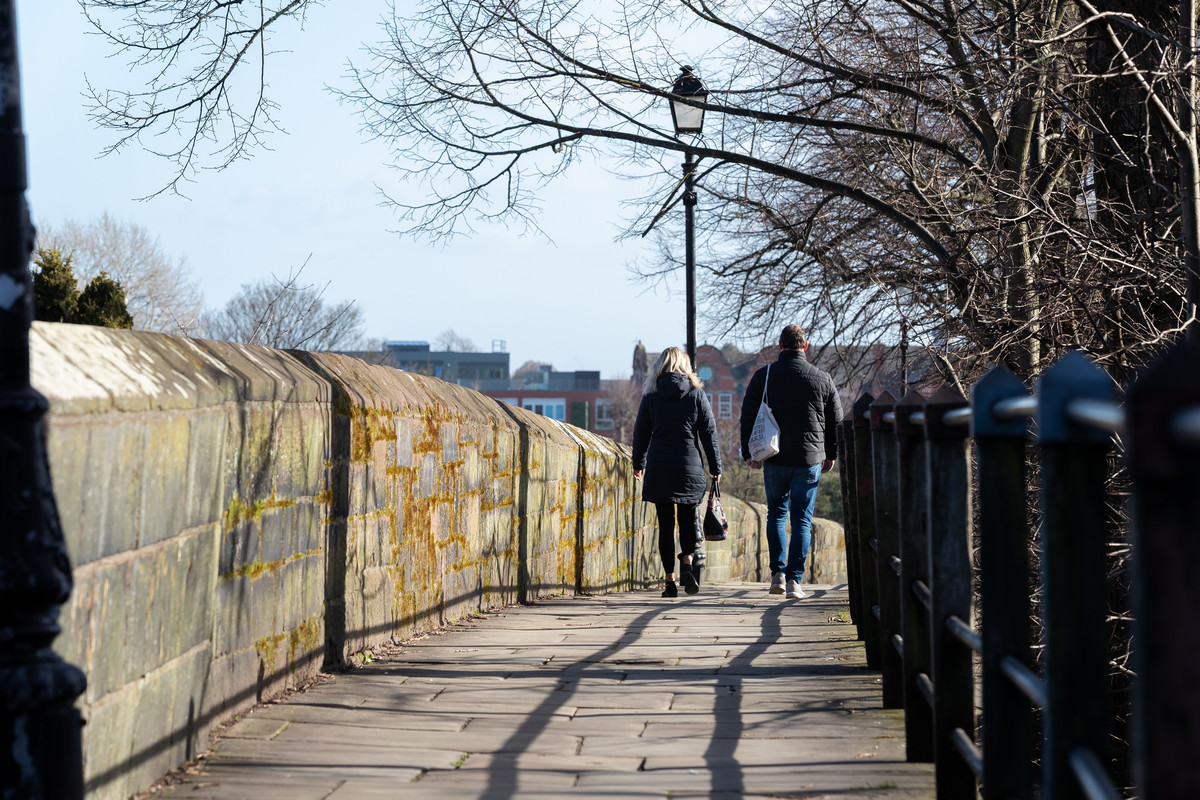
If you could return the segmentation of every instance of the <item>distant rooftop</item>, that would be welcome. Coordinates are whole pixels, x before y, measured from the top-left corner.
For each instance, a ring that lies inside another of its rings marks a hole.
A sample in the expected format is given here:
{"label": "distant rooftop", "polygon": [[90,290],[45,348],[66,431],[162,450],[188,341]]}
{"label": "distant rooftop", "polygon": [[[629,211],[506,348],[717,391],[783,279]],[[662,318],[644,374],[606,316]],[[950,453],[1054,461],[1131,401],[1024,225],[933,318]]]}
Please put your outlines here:
{"label": "distant rooftop", "polygon": [[425,341],[413,341],[393,340],[383,342],[383,351],[392,350],[414,352],[430,352],[430,344]]}

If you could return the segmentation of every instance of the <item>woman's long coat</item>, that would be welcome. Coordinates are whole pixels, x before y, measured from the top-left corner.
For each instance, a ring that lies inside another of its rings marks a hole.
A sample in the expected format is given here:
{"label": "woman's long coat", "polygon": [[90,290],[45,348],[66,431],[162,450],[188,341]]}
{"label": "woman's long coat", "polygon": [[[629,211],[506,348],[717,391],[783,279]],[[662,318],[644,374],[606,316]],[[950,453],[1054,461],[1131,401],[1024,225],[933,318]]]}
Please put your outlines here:
{"label": "woman's long coat", "polygon": [[678,504],[699,504],[703,499],[708,483],[701,454],[702,447],[712,474],[720,474],[721,466],[715,422],[707,395],[692,385],[685,374],[669,372],[658,376],[656,391],[643,396],[634,427],[633,442],[633,468],[645,470],[642,497],[649,502],[670,502]]}

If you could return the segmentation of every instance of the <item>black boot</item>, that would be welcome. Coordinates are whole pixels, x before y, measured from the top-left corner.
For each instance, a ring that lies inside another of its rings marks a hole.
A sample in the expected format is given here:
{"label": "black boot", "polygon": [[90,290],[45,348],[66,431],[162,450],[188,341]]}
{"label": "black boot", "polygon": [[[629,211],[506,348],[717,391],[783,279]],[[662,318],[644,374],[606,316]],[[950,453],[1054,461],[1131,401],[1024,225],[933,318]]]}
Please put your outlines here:
{"label": "black boot", "polygon": [[683,557],[681,554],[680,559],[680,580],[687,594],[696,594],[699,590],[699,585],[692,571],[691,564],[683,561]]}
{"label": "black boot", "polygon": [[668,581],[662,593],[662,597],[669,598],[673,598],[678,597],[678,591],[677,584],[673,581]]}

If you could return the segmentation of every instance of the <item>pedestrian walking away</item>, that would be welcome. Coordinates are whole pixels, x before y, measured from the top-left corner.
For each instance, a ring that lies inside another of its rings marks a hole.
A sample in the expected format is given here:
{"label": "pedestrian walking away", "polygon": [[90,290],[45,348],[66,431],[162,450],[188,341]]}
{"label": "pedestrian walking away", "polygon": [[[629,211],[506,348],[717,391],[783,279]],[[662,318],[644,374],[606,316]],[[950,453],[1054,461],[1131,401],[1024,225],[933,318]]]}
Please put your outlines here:
{"label": "pedestrian walking away", "polygon": [[[775,362],[755,372],[747,387],[740,413],[741,455],[753,469],[762,469],[768,509],[767,534],[772,581],[769,592],[774,595],[785,594],[788,599],[804,599],[801,585],[812,539],[811,526],[820,476],[832,468],[836,455],[836,432],[842,418],[839,396],[831,376],[809,363],[806,357],[809,341],[800,325],[787,325],[779,338],[780,354]],[[751,433],[764,395],[779,427],[779,452],[762,462],[751,459],[749,445]],[[789,541],[785,530],[790,508],[791,536]]]}
{"label": "pedestrian walking away", "polygon": [[679,581],[689,595],[700,589],[691,565],[700,534],[698,510],[708,485],[703,462],[706,457],[712,479],[720,481],[721,464],[714,419],[709,401],[686,353],[672,346],[661,353],[647,377],[633,431],[633,462],[636,478],[642,482],[642,499],[655,505],[659,528],[659,549],[666,580],[663,597],[677,597],[675,531],[678,524],[680,552],[678,556]]}

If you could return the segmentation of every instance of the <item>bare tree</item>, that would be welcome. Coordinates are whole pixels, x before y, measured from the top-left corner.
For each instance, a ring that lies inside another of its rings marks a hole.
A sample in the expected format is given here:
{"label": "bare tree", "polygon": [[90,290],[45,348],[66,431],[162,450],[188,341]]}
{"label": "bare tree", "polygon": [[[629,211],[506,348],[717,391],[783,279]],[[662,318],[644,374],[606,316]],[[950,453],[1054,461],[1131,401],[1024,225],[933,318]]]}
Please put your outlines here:
{"label": "bare tree", "polygon": [[282,280],[276,277],[243,286],[240,292],[221,309],[206,316],[204,320],[204,332],[209,338],[287,349],[300,349],[312,351],[350,350],[357,349],[362,339],[363,324],[360,310],[349,300],[329,306],[324,302],[323,295],[328,285],[320,287],[299,283],[302,267]]}
{"label": "bare tree", "polygon": [[[1068,0],[945,2],[818,0],[809,3],[612,0],[428,0],[412,11],[394,6],[384,22],[386,37],[356,68],[348,99],[359,105],[367,129],[393,146],[399,177],[392,198],[415,234],[437,238],[456,235],[485,220],[535,227],[539,188],[584,158],[604,158],[626,174],[644,173],[650,188],[630,220],[630,235],[663,225],[680,200],[679,154],[696,155],[712,309],[737,326],[765,329],[785,318],[802,318],[814,333],[889,341],[901,325],[953,360],[1004,361],[1029,377],[1066,347],[1083,347],[1119,373],[1129,371],[1195,320],[1186,286],[1194,268],[1195,125],[1190,121],[1193,3]],[[173,27],[147,18],[141,3],[83,0],[88,6],[123,9],[137,32],[121,39],[153,59],[226,80],[235,64],[226,48],[189,50],[183,45],[210,42],[211,20],[237,13],[216,1],[164,4],[196,15],[171,17]],[[684,54],[701,48],[711,124],[703,138],[681,140],[667,125],[668,88]],[[252,113],[207,106],[199,95],[207,79],[149,88],[150,105],[254,118]],[[166,129],[178,119],[107,105],[114,128]],[[273,24],[304,9],[294,1],[255,21],[239,18],[238,39],[260,43]],[[1141,201],[1154,192],[1120,196],[1123,188],[1156,187],[1166,199],[1146,221]],[[1134,101],[1118,126],[1103,100],[1116,90]],[[228,145],[241,151],[252,139],[235,135]],[[1118,180],[1123,169],[1139,180]]]}
{"label": "bare tree", "polygon": [[179,191],[180,184],[192,179],[197,169],[212,160],[218,167],[228,166],[262,144],[265,135],[279,130],[273,117],[277,107],[267,96],[267,67],[271,50],[268,39],[280,28],[303,25],[308,8],[321,0],[265,0],[252,4],[222,0],[181,0],[147,3],[140,0],[82,0],[81,5],[93,27],[113,44],[142,82],[133,90],[88,86],[93,121],[116,132],[116,139],[106,152],[115,152],[135,142],[168,160],[174,167],[173,179],[156,191]]}
{"label": "bare tree", "polygon": [[435,344],[440,350],[448,352],[478,352],[478,347],[468,338],[459,335],[452,329],[446,329],[436,337]]}
{"label": "bare tree", "polygon": [[114,277],[125,289],[127,310],[133,316],[134,329],[186,334],[194,330],[203,306],[202,294],[184,257],[173,258],[167,254],[159,239],[132,221],[121,221],[105,213],[100,218],[84,223],[69,220],[60,226],[40,226],[38,233],[39,248],[70,253],[81,280],[85,282],[104,272]]}
{"label": "bare tree", "polygon": [[605,389],[604,397],[609,401],[609,417],[612,423],[612,438],[619,443],[632,444],[632,427],[638,411],[642,395],[642,386],[632,379],[604,381],[602,384]]}

